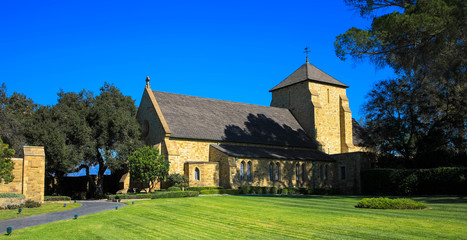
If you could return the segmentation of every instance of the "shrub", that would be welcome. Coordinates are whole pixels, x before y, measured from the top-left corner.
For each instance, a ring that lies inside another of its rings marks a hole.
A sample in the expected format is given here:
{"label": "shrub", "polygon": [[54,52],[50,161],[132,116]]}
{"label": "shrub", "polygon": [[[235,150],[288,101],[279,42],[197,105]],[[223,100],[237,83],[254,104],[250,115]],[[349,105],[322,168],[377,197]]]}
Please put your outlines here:
{"label": "shrub", "polygon": [[289,189],[285,188],[281,190],[281,194],[288,194],[288,190]]}
{"label": "shrub", "polygon": [[41,206],[41,203],[33,201],[34,200],[26,200],[22,205],[21,203],[21,207],[26,208],[36,208]]}
{"label": "shrub", "polygon": [[22,194],[12,193],[0,193],[0,198],[24,198],[26,197]]}
{"label": "shrub", "polygon": [[171,191],[181,191],[181,188],[179,187],[173,186],[171,187],[170,187],[166,190]]}
{"label": "shrub", "polygon": [[263,187],[262,190],[262,194],[270,194],[271,192],[271,187]]}
{"label": "shrub", "polygon": [[269,193],[273,194],[277,194],[279,190],[279,188],[274,186],[274,187],[271,188],[271,192]]}
{"label": "shrub", "polygon": [[296,187],[289,187],[288,189],[288,193],[291,194],[298,194],[300,193],[300,189]]}
{"label": "shrub", "polygon": [[357,208],[361,208],[384,209],[423,209],[427,208],[425,204],[409,199],[405,198],[397,199],[393,199],[385,198],[379,197],[381,198],[365,198],[359,201],[355,207]]}
{"label": "shrub", "polygon": [[71,197],[67,196],[44,196],[44,201],[70,201],[71,199]]}
{"label": "shrub", "polygon": [[322,195],[326,194],[326,189],[322,188],[314,188],[316,189],[312,189],[312,194],[317,195]]}
{"label": "shrub", "polygon": [[167,178],[167,181],[169,185],[170,186],[174,186],[182,188],[184,188],[188,187],[188,177],[184,175],[177,173],[172,173],[174,174],[170,174]]}
{"label": "shrub", "polygon": [[251,192],[251,186],[245,185],[246,186],[241,186],[240,189],[242,194],[250,194]]}
{"label": "shrub", "polygon": [[202,190],[220,189],[224,189],[221,187],[190,187],[186,188],[186,190],[191,191],[196,191],[200,192]]}
{"label": "shrub", "polygon": [[235,189],[208,189],[206,190],[202,190],[201,189],[200,194],[206,195],[215,194],[222,194],[237,195],[241,194],[241,190]]}

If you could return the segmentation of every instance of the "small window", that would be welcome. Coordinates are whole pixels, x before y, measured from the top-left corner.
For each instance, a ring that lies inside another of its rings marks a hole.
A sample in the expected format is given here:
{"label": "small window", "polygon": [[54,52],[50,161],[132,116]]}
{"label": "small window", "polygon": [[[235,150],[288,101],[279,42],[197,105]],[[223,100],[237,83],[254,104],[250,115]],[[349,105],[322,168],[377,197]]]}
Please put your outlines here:
{"label": "small window", "polygon": [[346,170],[344,166],[343,166],[339,169],[341,169],[341,180],[345,180],[346,178]]}
{"label": "small window", "polygon": [[296,164],[296,181],[299,181],[299,164]]}
{"label": "small window", "polygon": [[275,180],[278,181],[279,179],[280,164],[278,163],[276,163]]}
{"label": "small window", "polygon": [[200,180],[200,172],[198,168],[195,168],[194,175],[194,179],[196,180]]}
{"label": "small window", "polygon": [[244,178],[244,167],[245,163],[242,161],[240,165],[240,180],[242,180],[243,182]]}
{"label": "small window", "polygon": [[273,175],[273,163],[270,163],[269,168],[269,173],[270,181],[273,181],[274,180]]}
{"label": "small window", "polygon": [[252,165],[251,162],[248,162],[247,167],[247,180],[250,181],[251,181],[251,169]]}
{"label": "small window", "polygon": [[330,93],[328,88],[327,91],[327,102],[330,103]]}

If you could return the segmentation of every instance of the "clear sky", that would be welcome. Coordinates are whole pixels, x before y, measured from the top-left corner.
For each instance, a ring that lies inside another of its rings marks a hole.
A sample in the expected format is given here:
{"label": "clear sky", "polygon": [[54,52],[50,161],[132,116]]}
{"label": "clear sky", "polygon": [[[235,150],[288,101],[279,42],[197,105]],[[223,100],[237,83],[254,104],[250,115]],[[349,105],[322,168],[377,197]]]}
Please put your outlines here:
{"label": "clear sky", "polygon": [[356,64],[350,61],[342,62],[335,56],[333,44],[336,36],[353,27],[366,28],[372,23],[360,17],[357,12],[344,5],[343,0],[315,1],[123,1],[37,1],[5,0],[0,2],[0,82],[5,82],[10,94],[15,91],[26,95],[41,105],[56,105],[59,89],[76,92],[85,89],[97,93],[104,82],[114,83],[125,95],[130,95],[138,106],[144,88],[146,76],[150,76],[152,89],[162,91],[269,106],[271,99],[270,89],[279,83],[305,62],[304,46],[310,47],[310,62],[335,78],[350,86],[347,91],[353,116],[358,120],[361,116],[359,112],[366,95],[376,81],[388,78],[392,72],[388,70],[376,70],[373,65],[365,63]]}

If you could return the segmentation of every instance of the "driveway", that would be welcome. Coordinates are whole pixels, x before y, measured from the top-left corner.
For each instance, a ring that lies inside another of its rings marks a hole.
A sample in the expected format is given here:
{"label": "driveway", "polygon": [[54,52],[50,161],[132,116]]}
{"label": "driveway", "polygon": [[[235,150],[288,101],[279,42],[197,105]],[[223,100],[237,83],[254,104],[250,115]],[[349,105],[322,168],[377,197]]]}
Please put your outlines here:
{"label": "driveway", "polygon": [[111,210],[114,210],[117,204],[120,208],[127,205],[124,203],[111,202],[104,200],[85,200],[81,201],[76,201],[83,206],[73,209],[69,210],[50,213],[43,214],[21,218],[8,220],[0,221],[0,234],[6,233],[6,228],[11,226],[13,231],[24,228],[34,226],[67,219],[73,218],[75,214],[82,216],[99,212]]}

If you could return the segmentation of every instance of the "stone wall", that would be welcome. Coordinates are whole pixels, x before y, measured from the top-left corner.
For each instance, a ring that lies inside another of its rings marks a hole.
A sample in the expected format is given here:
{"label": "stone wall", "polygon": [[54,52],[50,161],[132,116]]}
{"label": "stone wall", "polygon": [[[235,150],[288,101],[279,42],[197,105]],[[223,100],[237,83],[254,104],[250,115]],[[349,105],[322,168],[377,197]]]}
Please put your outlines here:
{"label": "stone wall", "polygon": [[350,153],[336,154],[331,156],[337,160],[337,172],[336,184],[342,192],[340,193],[349,194],[361,194],[361,180],[360,175],[361,171],[369,169],[374,166],[375,158],[373,153],[367,152],[354,152]]}
{"label": "stone wall", "polygon": [[0,198],[0,209],[4,209],[9,205],[18,205],[18,206],[24,203],[25,199],[23,198]]}
{"label": "stone wall", "polygon": [[[204,187],[208,186],[217,187],[219,186],[219,162],[185,162],[184,167],[185,165],[185,176],[187,176],[189,180],[189,187]],[[195,179],[195,171],[198,170],[199,175],[199,179]]]}
{"label": "stone wall", "polygon": [[44,147],[32,146],[23,146],[24,158],[20,159],[17,158],[13,159],[15,164],[13,172],[15,179],[10,183],[8,184],[0,183],[0,192],[16,193],[25,195],[26,199],[42,202],[44,198],[45,182],[45,156]]}

